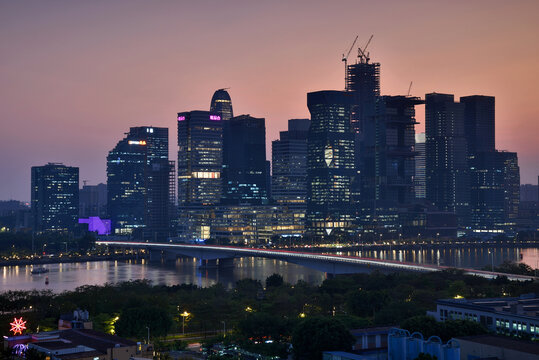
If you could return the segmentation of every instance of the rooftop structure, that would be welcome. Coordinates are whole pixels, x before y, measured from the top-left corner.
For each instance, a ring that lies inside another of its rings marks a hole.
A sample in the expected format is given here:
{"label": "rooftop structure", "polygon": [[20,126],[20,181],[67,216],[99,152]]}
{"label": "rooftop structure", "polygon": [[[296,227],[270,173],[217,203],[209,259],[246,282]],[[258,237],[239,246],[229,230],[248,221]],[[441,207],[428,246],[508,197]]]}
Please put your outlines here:
{"label": "rooftop structure", "polygon": [[539,344],[533,342],[514,339],[502,336],[483,335],[463,337],[457,339],[461,347],[461,355],[463,359],[476,359],[480,358],[485,359],[526,360],[537,359],[539,352]]}
{"label": "rooftop structure", "polygon": [[16,345],[20,348],[28,349],[32,348],[44,354],[51,360],[74,360],[78,359],[111,360],[115,359],[120,360],[128,360],[134,357],[151,359],[152,355],[148,346],[144,346],[134,341],[88,329],[70,329],[68,330],[61,330],[10,337],[4,337],[4,347],[13,347]]}
{"label": "rooftop structure", "polygon": [[429,313],[435,317],[437,321],[442,321],[456,319],[463,319],[479,322],[489,329],[498,333],[511,334],[521,334],[526,333],[530,335],[534,338],[539,338],[539,297],[534,293],[514,297],[498,298],[476,299],[442,299],[437,301],[437,308],[436,313]]}

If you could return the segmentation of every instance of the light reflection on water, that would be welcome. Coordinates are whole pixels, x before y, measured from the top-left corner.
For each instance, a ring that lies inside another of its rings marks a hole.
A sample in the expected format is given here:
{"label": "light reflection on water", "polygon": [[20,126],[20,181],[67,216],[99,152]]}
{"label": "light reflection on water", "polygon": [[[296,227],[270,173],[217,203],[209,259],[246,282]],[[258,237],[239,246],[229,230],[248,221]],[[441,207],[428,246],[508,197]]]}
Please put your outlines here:
{"label": "light reflection on water", "polygon": [[[50,271],[45,274],[31,275],[31,266],[8,266],[0,267],[0,291],[16,290],[48,289],[58,292],[74,289],[79,286],[121,282],[130,280],[147,279],[156,284],[175,285],[185,283],[190,283],[205,287],[220,282],[230,289],[237,280],[250,278],[263,281],[273,273],[280,273],[287,282],[295,283],[300,279],[318,285],[327,277],[324,273],[293,264],[271,259],[253,258],[235,259],[234,267],[199,269],[193,258],[179,258],[175,263],[165,264],[150,264],[144,260],[134,261],[109,261],[51,264],[43,265]],[[469,268],[480,268],[499,264],[507,260],[516,262],[521,261],[534,268],[539,268],[539,248],[498,248],[490,250],[485,248],[469,248],[435,249],[430,248],[418,250],[380,250],[349,252],[343,252],[344,255],[352,255],[383,259]],[[48,276],[49,284],[44,283]]]}

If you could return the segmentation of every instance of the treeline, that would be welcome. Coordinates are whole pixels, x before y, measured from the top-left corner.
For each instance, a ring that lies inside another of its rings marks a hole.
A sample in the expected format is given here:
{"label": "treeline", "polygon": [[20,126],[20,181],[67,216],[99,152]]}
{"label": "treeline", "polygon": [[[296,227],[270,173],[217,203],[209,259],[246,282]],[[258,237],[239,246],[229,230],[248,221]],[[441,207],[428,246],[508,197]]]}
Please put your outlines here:
{"label": "treeline", "polygon": [[[7,334],[13,317],[25,316],[30,331],[53,329],[60,315],[81,308],[89,311],[95,329],[137,339],[146,339],[148,326],[152,339],[174,333],[181,333],[185,324],[185,333],[227,330],[227,340],[232,340],[246,348],[260,353],[281,355],[286,353],[289,341],[295,342],[298,358],[307,353],[316,358],[320,348],[301,348],[302,344],[312,347],[313,342],[301,337],[301,327],[320,328],[322,332],[338,333],[350,329],[370,326],[410,324],[410,330],[415,330],[413,319],[435,308],[436,299],[460,296],[471,298],[514,296],[534,292],[539,293],[539,284],[535,282],[512,282],[503,277],[493,280],[467,275],[455,270],[422,274],[400,273],[386,275],[379,273],[339,276],[326,280],[318,286],[301,281],[293,285],[284,282],[280,275],[273,275],[264,282],[248,279],[240,280],[230,289],[218,284],[204,289],[190,284],[171,286],[153,285],[146,281],[136,281],[98,286],[83,286],[69,292],[54,294],[49,291],[9,291],[0,294],[0,327],[2,334]],[[321,341],[326,350],[331,350],[333,345]],[[423,335],[435,334],[439,329],[431,330]]]}
{"label": "treeline", "polygon": [[35,253],[40,254],[43,252],[50,253],[56,253],[65,252],[66,249],[71,252],[85,252],[91,249],[95,246],[95,236],[91,233],[87,233],[83,235],[75,237],[66,233],[47,233],[36,235],[32,238],[32,233],[20,233],[0,232],[0,256],[4,256],[9,257],[13,255],[23,256]]}

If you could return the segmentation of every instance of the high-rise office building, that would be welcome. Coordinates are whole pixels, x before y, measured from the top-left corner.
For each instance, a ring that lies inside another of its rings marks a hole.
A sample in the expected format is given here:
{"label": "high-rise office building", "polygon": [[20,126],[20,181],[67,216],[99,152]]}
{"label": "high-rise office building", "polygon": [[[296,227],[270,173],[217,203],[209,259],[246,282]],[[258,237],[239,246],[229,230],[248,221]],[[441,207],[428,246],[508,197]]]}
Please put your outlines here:
{"label": "high-rise office building", "polygon": [[91,216],[97,216],[103,218],[107,217],[107,185],[102,183],[96,185],[84,185],[79,191],[79,217],[83,218],[87,218]]}
{"label": "high-rise office building", "polygon": [[340,233],[346,233],[351,231],[354,219],[351,201],[351,184],[355,169],[354,159],[354,134],[351,130],[350,120],[352,100],[352,94],[341,91],[321,91],[308,93],[307,100],[308,107],[311,114],[311,123],[308,134],[307,182],[308,186],[307,221],[307,231],[319,239],[328,235],[336,236]]}
{"label": "high-rise office building", "polygon": [[469,220],[470,184],[464,123],[464,105],[454,102],[454,95],[432,93],[426,95],[425,125],[426,129],[426,198],[442,211],[454,212],[457,216],[459,226],[464,227]]}
{"label": "high-rise office building", "polygon": [[375,117],[377,100],[380,95],[380,63],[369,63],[369,59],[365,55],[360,55],[355,63],[346,67],[346,78],[345,89],[352,95],[351,122],[351,128],[355,135],[354,143],[355,151],[355,166],[356,170],[352,179],[352,201],[360,206],[359,217],[364,218],[373,211],[373,202],[375,198],[376,186],[375,152],[376,132],[376,122]]}
{"label": "high-rise office building", "polygon": [[505,220],[505,196],[504,181],[505,181],[503,157],[497,151],[491,151],[487,152],[479,152],[469,158],[470,174],[470,203],[471,217],[470,226],[473,232],[478,233],[492,233],[499,232],[504,228]]}
{"label": "high-rise office building", "polygon": [[221,115],[206,111],[179,112],[177,116],[178,124],[178,201],[180,207],[191,205],[214,205],[220,202],[222,187],[221,181],[223,145],[223,133]]}
{"label": "high-rise office building", "polygon": [[516,152],[498,151],[503,167],[504,180],[503,184],[504,190],[504,202],[506,225],[509,228],[514,228],[516,219],[518,216],[518,211],[520,200],[520,169],[518,163],[518,157]]}
{"label": "high-rise office building", "polygon": [[231,99],[229,93],[224,89],[218,89],[212,96],[210,108],[210,112],[215,113],[221,116],[221,120],[226,121],[230,119],[234,116],[233,113],[233,109]]}
{"label": "high-rise office building", "polygon": [[272,197],[277,203],[289,206],[306,208],[307,200],[307,142],[308,132],[310,125],[310,119],[292,119],[288,121],[288,131],[280,131],[280,139],[272,141]]}
{"label": "high-rise office building", "polygon": [[416,198],[421,199],[426,198],[426,178],[425,155],[425,133],[420,133],[415,135],[415,150],[417,154],[415,158],[415,176],[414,180],[415,184],[415,194]]}
{"label": "high-rise office building", "polygon": [[66,166],[58,163],[48,163],[47,165],[41,166],[36,166],[31,168],[31,210],[33,222],[33,230],[37,232],[54,231],[73,231],[78,222],[79,204],[79,168]]}
{"label": "high-rise office building", "polygon": [[223,122],[220,114],[206,111],[179,112],[177,116],[178,124],[178,202],[179,206],[178,235],[182,240],[209,239],[211,232],[211,225],[215,216],[214,212],[215,206],[221,201],[222,187],[223,139]]}
{"label": "high-rise office building", "polygon": [[[112,222],[113,233],[117,235],[129,235],[138,239],[155,240],[164,240],[170,234],[170,220],[173,215],[174,193],[173,165],[168,161],[168,128],[145,127],[132,127],[126,135],[109,153],[107,159],[107,202],[108,212]],[[156,209],[167,209],[162,211]]]}
{"label": "high-rise office building", "polygon": [[473,154],[481,152],[490,152],[495,151],[495,98],[490,96],[474,95],[460,98],[460,103],[464,105],[464,133],[467,140],[468,154]]}
{"label": "high-rise office building", "polygon": [[369,124],[365,121],[370,121],[375,112],[376,100],[380,93],[380,63],[370,63],[361,57],[358,63],[347,66],[346,81],[345,87],[347,91],[352,92],[354,97],[351,118],[352,130],[358,133],[364,133],[369,131]]}
{"label": "high-rise office building", "polygon": [[391,204],[411,204],[415,199],[415,186],[414,182],[415,166],[415,123],[415,106],[425,102],[417,97],[399,96],[382,96],[378,98],[375,118],[376,124],[375,166],[376,182],[376,201]]}
{"label": "high-rise office building", "polygon": [[222,184],[223,188],[222,199],[223,203],[249,203],[253,204],[266,203],[268,199],[268,170],[266,156],[265,118],[256,118],[249,115],[242,115],[233,118],[223,123],[223,161]]}

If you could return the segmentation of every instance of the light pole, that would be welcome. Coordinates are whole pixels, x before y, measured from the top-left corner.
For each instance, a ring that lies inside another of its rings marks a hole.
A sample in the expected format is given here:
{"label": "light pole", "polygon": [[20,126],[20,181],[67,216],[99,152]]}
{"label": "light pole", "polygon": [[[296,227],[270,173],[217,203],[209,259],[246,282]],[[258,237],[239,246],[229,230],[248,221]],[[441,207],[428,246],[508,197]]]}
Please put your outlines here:
{"label": "light pole", "polygon": [[182,317],[182,335],[185,335],[185,318],[189,316],[190,314],[186,311],[185,311],[181,314],[180,314]]}
{"label": "light pole", "polygon": [[223,337],[226,337],[226,321],[221,321],[221,322],[223,325]]}
{"label": "light pole", "polygon": [[146,327],[147,331],[147,343],[149,346],[150,340],[150,329],[147,325]]}
{"label": "light pole", "polygon": [[[491,263],[491,272],[493,272],[494,255],[494,254],[493,250],[492,252]],[[491,250],[489,248],[488,252],[489,256],[491,254]]]}

